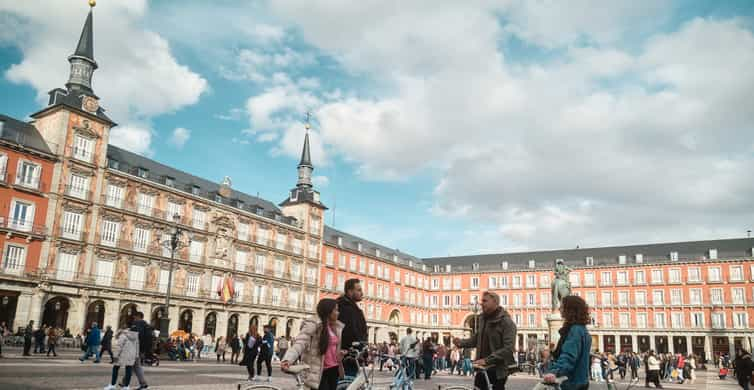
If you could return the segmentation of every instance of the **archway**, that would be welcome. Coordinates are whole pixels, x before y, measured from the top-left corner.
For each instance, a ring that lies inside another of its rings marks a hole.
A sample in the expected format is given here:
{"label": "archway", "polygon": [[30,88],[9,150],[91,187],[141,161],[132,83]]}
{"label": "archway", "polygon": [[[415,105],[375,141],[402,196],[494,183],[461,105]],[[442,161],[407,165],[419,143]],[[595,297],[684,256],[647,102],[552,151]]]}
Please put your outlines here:
{"label": "archway", "polygon": [[258,333],[259,331],[259,320],[258,316],[252,316],[249,321],[249,327],[257,330]]}
{"label": "archway", "polygon": [[394,309],[390,314],[389,319],[389,323],[395,326],[399,325],[401,321],[401,314],[399,310],[398,309]]}
{"label": "archway", "polygon": [[187,333],[191,334],[192,332],[193,311],[189,309],[185,309],[181,314],[179,322],[179,327],[178,329],[182,330]]}
{"label": "archway", "polygon": [[226,339],[230,339],[238,334],[239,319],[239,315],[238,314],[234,314],[229,317],[226,333]]}
{"label": "archway", "polygon": [[70,302],[68,298],[60,296],[51,299],[46,303],[43,316],[42,324],[61,329],[66,329],[68,314],[70,307]]}
{"label": "archway", "polygon": [[150,323],[153,329],[155,329],[159,330],[160,328],[160,319],[166,316],[165,306],[158,306],[153,309],[152,312],[151,316]]}
{"label": "archway", "polygon": [[137,304],[132,303],[124,305],[120,312],[118,324],[118,329],[124,328],[133,321],[133,317],[138,310]]}
{"label": "archway", "polygon": [[293,327],[294,321],[293,319],[288,319],[286,323],[285,337],[288,338],[290,338]]}
{"label": "archway", "polygon": [[390,331],[389,334],[390,342],[393,343],[397,344],[398,342],[398,336],[396,332]]}
{"label": "archway", "polygon": [[476,316],[471,314],[466,317],[466,318],[463,323],[465,328],[473,332],[475,330],[476,326]]}
{"label": "archway", "polygon": [[[15,318],[16,312],[19,293],[17,292],[4,291],[0,291],[0,322],[5,322],[7,326],[12,327]],[[24,326],[27,324],[20,324]]]}
{"label": "archway", "polygon": [[85,323],[85,329],[91,328],[92,323],[96,322],[100,328],[104,329],[105,305],[101,299],[96,301],[92,302],[88,305]]}
{"label": "archway", "polygon": [[214,312],[210,312],[205,318],[205,327],[204,325],[203,335],[207,335],[208,334],[212,336],[213,337],[215,336],[216,326],[216,313]]}
{"label": "archway", "polygon": [[271,317],[273,318],[270,318],[268,325],[270,328],[272,334],[275,335],[276,335],[278,320],[276,317]]}

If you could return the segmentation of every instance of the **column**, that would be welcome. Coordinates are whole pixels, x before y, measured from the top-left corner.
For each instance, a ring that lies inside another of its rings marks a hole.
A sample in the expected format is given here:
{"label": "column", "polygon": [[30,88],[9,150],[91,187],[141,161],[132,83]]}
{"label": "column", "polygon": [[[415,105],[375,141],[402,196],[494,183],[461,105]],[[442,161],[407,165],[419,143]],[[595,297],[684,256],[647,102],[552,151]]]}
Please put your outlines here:
{"label": "column", "polygon": [[712,347],[711,336],[707,335],[704,335],[704,354],[703,358],[711,361],[712,357],[714,356]]}
{"label": "column", "polygon": [[192,323],[192,329],[193,333],[195,333],[200,336],[204,336],[204,331],[206,310],[203,307],[202,309],[194,310],[194,317]]}
{"label": "column", "polygon": [[621,341],[620,336],[619,334],[615,334],[613,335],[614,345],[614,354],[617,354],[621,352]]}
{"label": "column", "polygon": [[631,334],[630,336],[632,341],[631,340],[632,346],[632,352],[638,353],[639,351],[638,344],[638,340],[639,336],[635,334]]}
{"label": "column", "polygon": [[[41,324],[43,312],[43,305],[44,299],[46,294],[40,290],[36,290],[30,297],[30,302],[28,318],[27,322],[22,325],[25,326],[30,320],[34,321],[35,327]],[[17,305],[17,311],[20,306],[20,301]]]}
{"label": "column", "polygon": [[170,320],[169,329],[169,334],[178,329],[179,324],[180,320],[180,310],[177,302],[171,302],[171,306],[168,311],[168,316]]}
{"label": "column", "polygon": [[735,358],[736,354],[735,355],[735,350],[734,337],[729,335],[730,336],[727,336],[729,347],[729,356],[733,359]]}
{"label": "column", "polygon": [[649,337],[650,346],[650,350],[657,352],[656,345],[655,336],[654,334],[650,334]]}
{"label": "column", "polygon": [[598,343],[597,350],[600,352],[604,352],[604,338],[603,334],[599,333],[597,335],[598,339]]}
{"label": "column", "polygon": [[688,355],[692,353],[693,351],[693,344],[692,342],[693,340],[691,335],[687,334],[685,338],[686,338],[686,349],[687,347],[686,355]]}
{"label": "column", "polygon": [[[110,325],[114,331],[118,328],[118,322],[120,303],[119,299],[112,300],[104,299],[104,306],[105,313],[103,326]],[[148,315],[145,313],[145,317]]]}
{"label": "column", "polygon": [[[23,292],[18,296],[18,300],[16,306],[16,314],[13,323],[9,324],[14,333],[19,327],[25,327],[31,319],[32,298],[33,294],[31,293]],[[35,326],[37,323],[35,320]]]}
{"label": "column", "polygon": [[69,308],[68,317],[66,327],[70,329],[73,335],[84,330],[84,326],[86,311],[86,304],[84,300],[80,298],[73,298],[69,297],[71,304]]}
{"label": "column", "polygon": [[[221,337],[226,337],[228,329],[228,322],[229,314],[226,310],[221,310],[216,312],[216,337],[223,336]],[[248,316],[245,324],[245,328],[243,328],[243,333],[248,329]],[[242,331],[241,324],[239,324],[239,334]]]}

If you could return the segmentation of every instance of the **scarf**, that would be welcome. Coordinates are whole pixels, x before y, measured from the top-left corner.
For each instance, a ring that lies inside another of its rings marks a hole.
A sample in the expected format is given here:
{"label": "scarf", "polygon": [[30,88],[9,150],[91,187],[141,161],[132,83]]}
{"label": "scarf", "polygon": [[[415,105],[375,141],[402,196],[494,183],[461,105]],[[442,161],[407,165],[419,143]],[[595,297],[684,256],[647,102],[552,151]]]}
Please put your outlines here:
{"label": "scarf", "polygon": [[561,352],[561,349],[570,330],[571,325],[570,324],[566,325],[565,325],[559,329],[559,333],[560,337],[556,347],[552,354],[553,359],[551,360],[556,360],[558,359]]}

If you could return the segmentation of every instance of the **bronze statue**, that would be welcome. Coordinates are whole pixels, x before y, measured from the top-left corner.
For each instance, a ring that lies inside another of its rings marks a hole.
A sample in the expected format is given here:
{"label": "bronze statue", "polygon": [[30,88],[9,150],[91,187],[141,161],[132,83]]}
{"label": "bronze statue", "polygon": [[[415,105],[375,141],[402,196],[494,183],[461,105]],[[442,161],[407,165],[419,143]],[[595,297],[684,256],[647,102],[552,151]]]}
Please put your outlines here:
{"label": "bronze statue", "polygon": [[555,311],[559,310],[561,300],[566,296],[571,295],[571,287],[568,275],[570,274],[571,268],[565,265],[563,259],[555,259],[554,274],[555,276],[552,282],[552,310]]}

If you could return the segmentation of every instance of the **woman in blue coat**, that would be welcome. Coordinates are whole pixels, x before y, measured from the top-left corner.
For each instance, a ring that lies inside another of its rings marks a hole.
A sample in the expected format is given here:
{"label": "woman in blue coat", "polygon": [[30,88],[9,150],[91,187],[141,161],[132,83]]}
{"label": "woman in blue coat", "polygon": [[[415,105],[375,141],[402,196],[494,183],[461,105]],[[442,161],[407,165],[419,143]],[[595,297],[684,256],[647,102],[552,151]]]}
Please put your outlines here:
{"label": "woman in blue coat", "polygon": [[550,367],[549,372],[543,379],[545,383],[554,383],[556,377],[565,376],[569,378],[560,385],[562,390],[587,390],[589,385],[589,376],[591,341],[591,337],[588,332],[586,326],[590,321],[589,310],[585,301],[581,297],[570,295],[561,300],[560,312],[564,322],[563,327],[559,330],[560,338],[552,356],[553,363]]}

